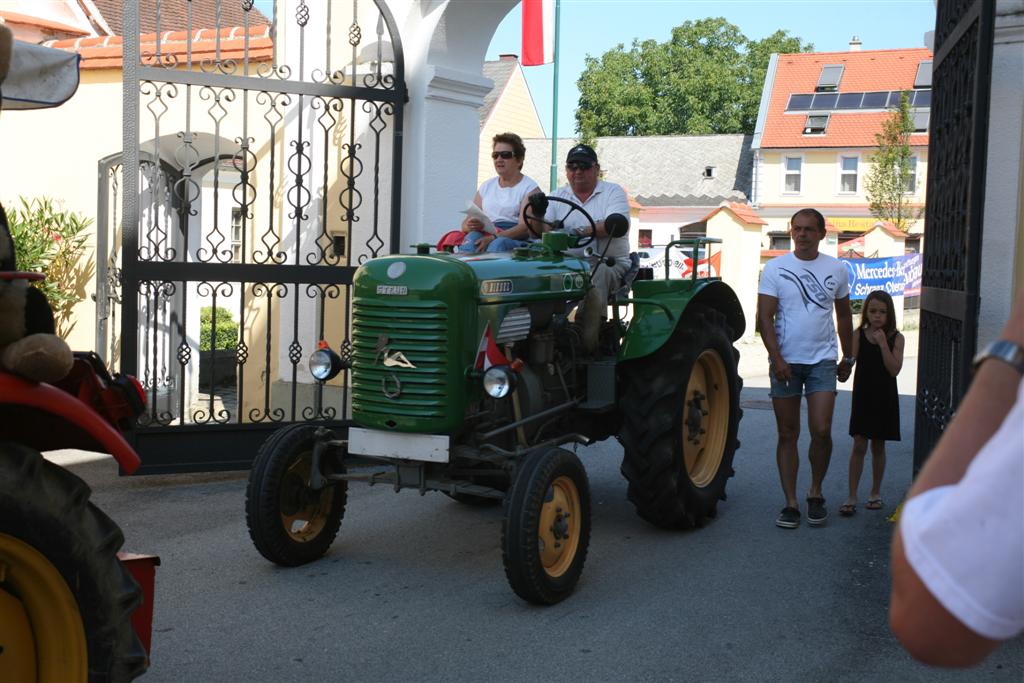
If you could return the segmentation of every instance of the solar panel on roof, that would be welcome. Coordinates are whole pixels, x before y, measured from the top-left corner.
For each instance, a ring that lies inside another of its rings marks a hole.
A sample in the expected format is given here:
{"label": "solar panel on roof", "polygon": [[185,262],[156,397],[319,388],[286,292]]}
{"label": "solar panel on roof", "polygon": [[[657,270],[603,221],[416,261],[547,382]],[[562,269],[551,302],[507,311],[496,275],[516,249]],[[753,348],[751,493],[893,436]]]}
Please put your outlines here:
{"label": "solar panel on roof", "polygon": [[914,132],[924,132],[928,130],[930,115],[930,110],[916,110],[911,112],[911,117],[914,124]]}
{"label": "solar panel on roof", "polygon": [[889,94],[888,91],[876,91],[874,92],[868,92],[864,94],[861,104],[861,108],[866,109],[880,109],[885,108],[887,103]]}
{"label": "solar panel on roof", "polygon": [[931,89],[927,90],[920,90],[915,92],[912,103],[916,107],[930,107],[931,99]]}
{"label": "solar panel on roof", "polygon": [[820,109],[829,110],[835,108],[835,106],[839,96],[837,93],[820,93],[813,96],[812,109]]}
{"label": "solar panel on roof", "polygon": [[810,109],[813,95],[809,94],[794,94],[790,96],[787,110],[794,111],[802,111]]}
{"label": "solar panel on roof", "polygon": [[835,106],[836,109],[855,109],[859,108],[864,93],[857,92],[855,93],[843,93],[839,94],[838,100]]}

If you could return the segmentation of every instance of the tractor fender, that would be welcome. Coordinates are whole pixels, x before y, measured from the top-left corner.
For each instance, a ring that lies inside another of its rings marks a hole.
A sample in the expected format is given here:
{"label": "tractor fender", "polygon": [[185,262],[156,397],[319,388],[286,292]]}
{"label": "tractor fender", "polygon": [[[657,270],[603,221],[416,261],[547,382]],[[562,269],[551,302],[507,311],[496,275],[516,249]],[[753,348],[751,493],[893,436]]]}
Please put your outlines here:
{"label": "tractor fender", "polygon": [[680,289],[672,286],[671,281],[655,281],[664,288],[647,296],[637,297],[638,305],[634,305],[634,313],[619,354],[619,360],[624,361],[644,357],[658,350],[670,339],[689,308],[695,304],[716,310],[723,314],[732,333],[731,341],[739,340],[745,329],[745,318],[741,304],[732,288],[720,280],[703,281],[692,288]]}
{"label": "tractor fender", "polygon": [[123,473],[131,474],[140,466],[140,458],[118,430],[85,403],[68,393],[49,384],[32,382],[11,374],[0,372],[0,405],[10,405],[39,411],[59,420],[69,423],[87,438],[84,444],[81,439],[70,438],[68,443],[62,443],[54,447],[79,448],[108,453],[114,457]]}

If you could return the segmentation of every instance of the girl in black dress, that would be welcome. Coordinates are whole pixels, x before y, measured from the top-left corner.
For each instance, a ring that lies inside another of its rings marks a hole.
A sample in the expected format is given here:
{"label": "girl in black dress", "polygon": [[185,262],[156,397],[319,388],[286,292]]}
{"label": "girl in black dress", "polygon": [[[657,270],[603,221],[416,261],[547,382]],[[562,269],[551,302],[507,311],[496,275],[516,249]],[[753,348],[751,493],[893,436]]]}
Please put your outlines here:
{"label": "girl in black dress", "polygon": [[900,414],[896,378],[902,367],[905,337],[896,330],[894,304],[890,295],[880,289],[870,293],[863,302],[861,323],[853,338],[853,354],[856,359],[849,433],[854,439],[849,466],[849,496],[839,510],[842,517],[855,514],[858,497],[857,492],[869,441],[872,455],[872,484],[865,507],[872,510],[882,509],[880,489],[885,467],[885,440],[900,441]]}

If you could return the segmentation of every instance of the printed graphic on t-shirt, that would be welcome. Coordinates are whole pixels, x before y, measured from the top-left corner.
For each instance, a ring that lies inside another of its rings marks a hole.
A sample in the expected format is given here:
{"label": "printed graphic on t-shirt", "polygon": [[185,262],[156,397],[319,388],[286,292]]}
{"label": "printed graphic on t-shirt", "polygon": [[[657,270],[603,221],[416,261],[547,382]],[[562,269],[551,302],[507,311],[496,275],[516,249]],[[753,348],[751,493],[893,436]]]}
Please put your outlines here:
{"label": "printed graphic on t-shirt", "polygon": [[812,272],[804,270],[801,274],[780,266],[781,276],[795,285],[801,296],[805,310],[812,306],[828,310],[834,298],[833,293],[837,284],[832,275],[827,276],[824,281],[820,283]]}

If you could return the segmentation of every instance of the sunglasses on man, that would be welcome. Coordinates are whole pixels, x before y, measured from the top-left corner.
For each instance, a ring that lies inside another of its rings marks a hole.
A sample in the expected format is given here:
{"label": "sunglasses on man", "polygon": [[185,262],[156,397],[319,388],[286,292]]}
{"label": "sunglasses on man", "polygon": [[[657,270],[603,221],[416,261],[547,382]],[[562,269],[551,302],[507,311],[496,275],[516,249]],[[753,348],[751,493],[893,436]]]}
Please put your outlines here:
{"label": "sunglasses on man", "polygon": [[495,160],[499,158],[508,160],[514,157],[514,151],[495,151],[491,153],[491,158]]}
{"label": "sunglasses on man", "polygon": [[569,170],[574,170],[578,171],[581,170],[585,171],[593,168],[594,164],[587,162],[568,162],[565,167]]}

